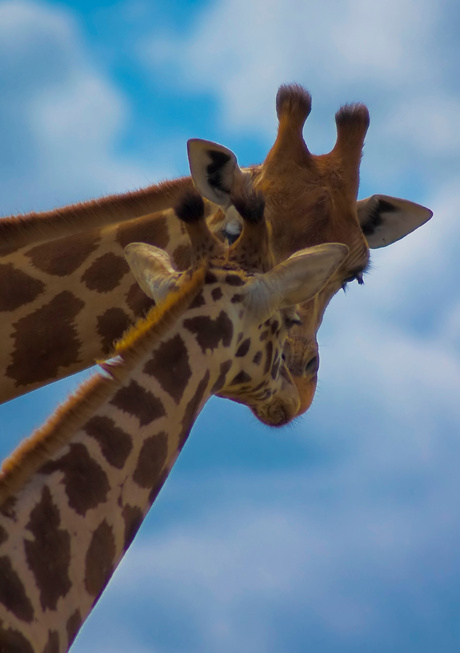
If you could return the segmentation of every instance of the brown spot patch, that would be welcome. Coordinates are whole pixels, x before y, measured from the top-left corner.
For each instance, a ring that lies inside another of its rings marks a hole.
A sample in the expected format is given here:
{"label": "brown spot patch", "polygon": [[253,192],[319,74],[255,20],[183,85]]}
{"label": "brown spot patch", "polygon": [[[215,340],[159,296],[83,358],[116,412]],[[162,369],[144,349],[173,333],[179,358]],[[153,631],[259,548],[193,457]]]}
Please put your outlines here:
{"label": "brown spot patch", "polygon": [[126,303],[136,317],[144,317],[147,313],[155,304],[155,302],[145,294],[137,283],[134,283],[128,292],[126,299]]}
{"label": "brown spot patch", "polygon": [[195,308],[199,308],[205,305],[206,303],[205,298],[204,300],[203,292],[199,292],[192,302],[189,307],[190,309]]}
{"label": "brown spot patch", "polygon": [[70,291],[64,291],[57,295],[47,304],[16,322],[14,335],[15,343],[12,362],[7,369],[7,376],[15,380],[18,385],[25,385],[36,382],[51,380],[57,376],[59,368],[70,366],[78,361],[80,344],[73,321],[84,306],[84,302],[76,297]]}
{"label": "brown spot patch", "polygon": [[258,351],[255,355],[253,359],[253,363],[256,365],[259,365],[261,361],[262,357],[262,352],[260,351]]}
{"label": "brown spot patch", "polygon": [[18,631],[4,628],[2,623],[0,621],[0,651],[3,653],[36,653],[30,642],[25,638],[23,634]]}
{"label": "brown spot patch", "polygon": [[101,338],[101,342],[105,355],[113,352],[114,342],[120,339],[132,322],[126,313],[120,308],[110,308],[97,318],[97,331]]}
{"label": "brown spot patch", "polygon": [[94,532],[86,555],[85,566],[85,586],[88,593],[95,598],[95,603],[110,579],[114,569],[116,551],[114,535],[111,527],[104,519]]}
{"label": "brown spot patch", "polygon": [[198,414],[200,407],[203,402],[209,381],[210,375],[209,370],[207,370],[203,378],[198,385],[195,393],[188,403],[184,412],[184,416],[182,420],[182,429],[179,438],[179,449],[182,449],[187,439],[194,422]]}
{"label": "brown spot patch", "polygon": [[211,394],[214,394],[220,390],[221,390],[224,385],[226,380],[226,376],[228,373],[232,365],[232,361],[227,361],[222,363],[220,367],[220,372],[218,377],[216,381],[211,390]]}
{"label": "brown spot patch", "polygon": [[144,517],[142,511],[139,507],[127,505],[123,509],[122,514],[125,526],[124,531],[124,552],[128,549],[137,533],[142,523]]}
{"label": "brown spot patch", "polygon": [[218,279],[216,275],[212,272],[208,270],[206,273],[205,278],[205,284],[210,284],[217,283],[218,281]]}
{"label": "brown spot patch", "polygon": [[130,220],[121,224],[118,229],[116,239],[124,249],[129,244],[135,242],[142,242],[154,245],[162,249],[166,248],[169,242],[168,223],[166,218],[157,213],[135,219]]}
{"label": "brown spot patch", "polygon": [[26,252],[32,263],[36,268],[51,275],[63,277],[71,274],[77,270],[97,247],[99,242],[99,232],[91,231],[79,233],[54,240],[37,246]]}
{"label": "brown spot patch", "polygon": [[160,473],[163,468],[167,458],[168,448],[168,440],[166,432],[161,432],[146,439],[143,444],[140,451],[136,467],[133,476],[134,481],[142,488],[152,488],[158,479]]}
{"label": "brown spot patch", "polygon": [[118,469],[122,469],[132,449],[132,444],[131,437],[124,431],[115,425],[114,421],[110,417],[96,415],[87,422],[85,426],[85,430],[88,435],[93,438],[99,443],[103,455],[109,464]]}
{"label": "brown spot patch", "polygon": [[231,303],[235,304],[240,303],[244,300],[245,296],[243,294],[240,293],[234,294],[231,299]]}
{"label": "brown spot patch", "polygon": [[245,383],[249,383],[252,379],[245,371],[242,371],[236,375],[231,382],[230,385],[240,385]]}
{"label": "brown spot patch", "polygon": [[6,530],[1,526],[0,527],[0,545],[4,543],[8,538],[8,534]]}
{"label": "brown spot patch", "polygon": [[248,338],[242,342],[240,346],[239,346],[235,355],[237,357],[244,357],[248,353],[250,346],[251,342],[251,338]]}
{"label": "brown spot patch", "polygon": [[147,362],[143,371],[147,374],[156,378],[164,391],[165,390],[178,404],[182,398],[183,394],[192,374],[189,363],[188,351],[181,336],[176,334],[176,336],[160,345],[156,351],[152,359]]}
{"label": "brown spot patch", "polygon": [[28,597],[24,586],[17,573],[13,569],[10,559],[3,555],[0,559],[0,603],[4,605],[7,610],[13,614],[19,619],[29,623],[33,620],[34,614],[34,609]]}
{"label": "brown spot patch", "polygon": [[109,485],[105,472],[90,456],[85,446],[80,443],[72,443],[69,448],[69,452],[58,459],[47,462],[40,468],[39,473],[50,474],[59,471],[63,473],[63,481],[71,508],[84,517],[87,511],[97,506],[106,499]]}
{"label": "brown spot patch", "polygon": [[245,285],[246,281],[239,276],[235,274],[227,274],[225,278],[226,283],[232,286],[241,286]]}
{"label": "brown spot patch", "polygon": [[208,349],[215,349],[221,342],[226,348],[230,344],[233,333],[233,325],[230,319],[225,312],[221,311],[218,317],[215,320],[207,316],[199,316],[184,320],[184,327],[195,335],[197,341],[204,353]]}
{"label": "brown spot patch", "polygon": [[123,257],[117,255],[112,252],[107,252],[93,262],[81,277],[82,280],[90,290],[96,291],[100,293],[106,293],[115,289],[119,284],[121,280],[129,271],[129,267],[126,261]]}
{"label": "brown spot patch", "polygon": [[0,312],[12,311],[35,300],[45,288],[43,282],[32,277],[22,271],[17,269],[10,263],[0,265]]}
{"label": "brown spot patch", "polygon": [[40,594],[40,602],[43,610],[49,609],[55,610],[59,599],[67,594],[71,587],[69,576],[70,554],[70,533],[60,528],[60,515],[59,510],[53,502],[49,488],[44,486],[40,500],[31,511],[29,522],[26,527],[34,537],[34,539],[25,539],[24,546],[28,566],[33,574]]}
{"label": "brown spot patch", "polygon": [[266,357],[264,369],[264,375],[268,374],[271,368],[273,356],[273,345],[271,341],[268,341],[265,348],[266,350]]}
{"label": "brown spot patch", "polygon": [[159,399],[135,381],[131,380],[128,386],[124,386],[117,391],[110,403],[129,415],[135,416],[139,421],[142,427],[165,415],[165,411],[163,405]]}
{"label": "brown spot patch", "polygon": [[0,506],[0,513],[6,517],[15,521],[17,517],[16,512],[16,506],[17,500],[15,496],[11,496],[6,498],[4,502]]}
{"label": "brown spot patch", "polygon": [[214,301],[218,301],[219,300],[223,297],[223,293],[220,287],[217,287],[212,290],[211,294]]}
{"label": "brown spot patch", "polygon": [[54,631],[49,631],[48,641],[47,642],[44,649],[43,648],[43,653],[60,653],[59,640],[59,636],[58,632]]}
{"label": "brown spot patch", "polygon": [[66,623],[66,627],[68,639],[68,647],[70,647],[74,640],[80,629],[82,624],[82,620],[80,612],[78,608],[69,618]]}

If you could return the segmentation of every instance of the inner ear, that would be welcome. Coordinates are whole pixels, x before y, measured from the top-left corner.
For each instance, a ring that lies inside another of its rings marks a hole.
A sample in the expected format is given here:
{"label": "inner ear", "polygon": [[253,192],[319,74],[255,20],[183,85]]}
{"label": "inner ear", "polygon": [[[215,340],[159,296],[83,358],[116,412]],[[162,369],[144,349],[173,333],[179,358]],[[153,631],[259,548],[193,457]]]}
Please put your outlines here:
{"label": "inner ear", "polygon": [[170,291],[174,288],[181,273],[176,272],[173,266],[169,255],[163,250],[154,246],[143,243],[130,243],[124,250],[125,257],[137,282],[146,295],[151,298],[157,303],[163,300]]}
{"label": "inner ear", "polygon": [[192,178],[199,192],[207,199],[226,209],[230,203],[230,195],[234,186],[235,175],[243,174],[238,165],[236,157],[232,151],[221,145],[212,142],[199,139],[190,139],[187,144],[189,162]]}

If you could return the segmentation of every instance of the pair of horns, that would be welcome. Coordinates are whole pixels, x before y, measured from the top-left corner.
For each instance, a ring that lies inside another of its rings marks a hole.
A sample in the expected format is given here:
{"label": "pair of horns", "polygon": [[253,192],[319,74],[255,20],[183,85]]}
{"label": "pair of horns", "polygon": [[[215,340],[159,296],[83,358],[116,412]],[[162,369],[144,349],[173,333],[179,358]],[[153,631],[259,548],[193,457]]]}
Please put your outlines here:
{"label": "pair of horns", "polygon": [[[279,124],[277,139],[267,158],[272,161],[287,154],[290,158],[298,163],[306,163],[311,155],[303,138],[302,131],[307,118],[311,111],[311,96],[302,86],[295,84],[281,86],[278,91],[276,99],[276,107]],[[364,140],[369,124],[369,113],[364,104],[350,104],[342,107],[336,114],[337,138],[336,143],[332,151],[351,163],[359,164]]]}

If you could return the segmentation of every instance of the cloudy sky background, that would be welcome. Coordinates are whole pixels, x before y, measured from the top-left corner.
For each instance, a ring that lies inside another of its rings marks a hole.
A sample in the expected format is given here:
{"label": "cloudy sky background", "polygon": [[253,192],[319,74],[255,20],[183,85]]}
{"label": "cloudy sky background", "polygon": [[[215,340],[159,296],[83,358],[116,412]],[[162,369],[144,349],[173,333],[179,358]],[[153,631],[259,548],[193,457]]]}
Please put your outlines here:
{"label": "cloudy sky background", "polygon": [[[335,139],[334,113],[342,103],[362,100],[372,116],[363,159],[360,197],[379,192],[412,199],[435,210],[434,220],[407,239],[373,255],[373,268],[363,289],[355,284],[332,300],[320,333],[321,365],[319,389],[312,410],[293,427],[272,431],[258,424],[246,409],[218,399],[208,403],[163,491],[112,582],[74,645],[74,653],[187,653],[280,652],[457,653],[460,640],[460,377],[459,206],[460,91],[458,78],[460,7],[455,0],[322,0],[213,0],[29,2],[0,0],[0,213],[5,214],[43,209],[126,190],[187,173],[185,142],[190,136],[217,140],[234,150],[242,166],[263,160],[277,132],[274,101],[278,85],[296,80],[313,94],[313,110],[305,129],[306,142],[315,154],[330,150]],[[0,407],[1,450],[2,456],[42,421],[77,382],[73,378]]]}

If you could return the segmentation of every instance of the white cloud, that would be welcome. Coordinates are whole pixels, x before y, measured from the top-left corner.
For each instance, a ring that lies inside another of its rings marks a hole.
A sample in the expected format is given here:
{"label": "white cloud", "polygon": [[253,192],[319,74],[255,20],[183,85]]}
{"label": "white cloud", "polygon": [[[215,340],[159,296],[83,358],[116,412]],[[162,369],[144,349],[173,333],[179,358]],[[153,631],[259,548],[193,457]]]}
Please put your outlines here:
{"label": "white cloud", "polygon": [[115,146],[129,117],[127,102],[120,92],[89,60],[75,20],[68,10],[31,2],[17,1],[0,3],[0,53],[8,65],[0,74],[2,93],[0,101],[4,147],[3,155],[9,159],[1,182],[3,214],[45,208],[111,192],[118,192],[148,183],[166,173],[157,174],[115,154]]}
{"label": "white cloud", "polygon": [[[229,124],[235,128],[272,129],[273,123],[264,107],[271,106],[277,86],[282,83],[295,80],[305,84],[314,91],[318,88],[329,97],[362,82],[368,84],[374,93],[378,88],[385,93],[396,87],[416,87],[432,76],[432,69],[426,50],[435,18],[439,11],[434,3],[411,0],[370,3],[360,0],[349,0],[345,3],[327,2],[321,4],[292,0],[281,3],[277,0],[246,2],[242,0],[220,0],[205,7],[189,37],[155,35],[143,45],[143,60],[159,70],[164,65],[169,74],[169,65],[179,72],[174,81],[195,90],[211,90],[220,96],[223,114],[223,124]],[[344,97],[344,102],[357,98]]]}
{"label": "white cloud", "polygon": [[[307,476],[303,473],[253,475],[239,484],[230,502],[225,500],[225,484],[235,484],[234,477],[225,477],[214,484],[216,509],[195,507],[189,519],[137,542],[113,580],[113,594],[120,598],[111,605],[116,615],[123,612],[123,603],[151,615],[152,627],[147,638],[154,650],[173,650],[162,646],[155,621],[162,618],[162,610],[173,610],[172,622],[179,624],[189,643],[185,650],[216,651],[278,651],[277,632],[283,622],[288,630],[292,623],[304,636],[329,638],[343,646],[382,638],[384,651],[386,630],[392,626],[394,611],[403,606],[411,619],[419,620],[430,607],[432,590],[460,571],[454,560],[441,558],[433,566],[432,551],[443,550],[444,543],[458,536],[458,526],[451,516],[455,514],[455,486],[444,483],[441,490],[419,488],[419,497],[397,496],[386,490],[377,502],[375,496],[375,477],[351,485],[343,470],[330,470],[323,476]],[[79,650],[92,651],[91,645],[99,630],[95,621],[88,632],[83,631]],[[271,504],[257,505],[253,502],[256,491],[264,491]],[[411,600],[410,594],[420,575],[424,574],[424,585]],[[104,622],[106,605],[98,607],[98,620]],[[431,559],[432,570],[426,573],[426,560]],[[399,623],[398,633],[405,634],[406,628]],[[181,487],[183,494],[192,488]]]}
{"label": "white cloud", "polygon": [[432,89],[429,94],[425,93],[420,96],[411,96],[405,100],[390,113],[385,131],[394,138],[400,139],[412,148],[419,150],[429,157],[434,157],[440,154],[457,157],[460,146],[460,131],[458,123],[458,117],[460,113],[460,96],[451,96],[442,91],[434,93]]}

